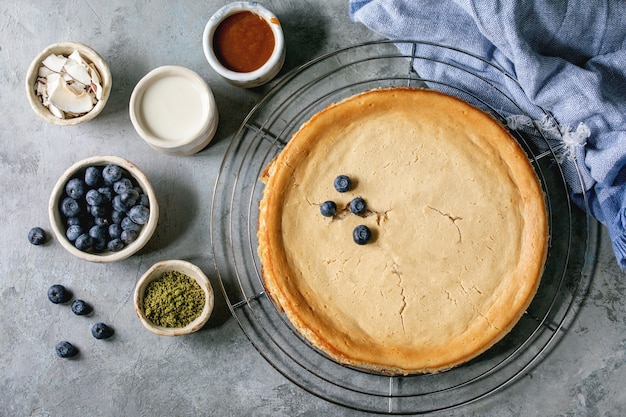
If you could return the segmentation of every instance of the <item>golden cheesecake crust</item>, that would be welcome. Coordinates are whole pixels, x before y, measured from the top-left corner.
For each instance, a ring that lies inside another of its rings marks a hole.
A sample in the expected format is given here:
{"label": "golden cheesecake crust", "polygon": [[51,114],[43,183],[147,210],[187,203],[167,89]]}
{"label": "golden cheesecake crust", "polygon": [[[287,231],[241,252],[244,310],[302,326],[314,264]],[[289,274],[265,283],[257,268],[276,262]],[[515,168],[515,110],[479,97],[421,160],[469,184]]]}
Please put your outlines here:
{"label": "golden cheesecake crust", "polygon": [[[296,329],[314,346],[340,363],[388,374],[434,373],[459,365],[479,355],[507,334],[521,317],[537,291],[547,253],[548,228],[545,204],[539,181],[524,151],[502,126],[489,115],[459,99],[429,90],[406,88],[374,89],[329,106],[305,123],[263,173],[262,180],[266,183],[259,213],[258,248],[266,291]],[[352,230],[362,223],[372,230],[372,240],[364,246],[353,243]],[[348,175],[354,184],[350,192],[338,193],[332,185],[337,175]],[[350,214],[349,201],[360,196],[368,203],[365,215]],[[321,216],[320,205],[329,199],[337,203],[338,211],[334,217]]]}

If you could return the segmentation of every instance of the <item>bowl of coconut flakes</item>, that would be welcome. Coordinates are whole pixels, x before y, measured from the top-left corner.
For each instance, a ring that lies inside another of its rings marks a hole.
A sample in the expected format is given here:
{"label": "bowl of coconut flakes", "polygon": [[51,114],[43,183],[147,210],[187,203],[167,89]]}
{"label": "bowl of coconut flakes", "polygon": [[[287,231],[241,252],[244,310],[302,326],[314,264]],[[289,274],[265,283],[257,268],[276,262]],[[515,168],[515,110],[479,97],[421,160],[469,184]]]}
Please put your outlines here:
{"label": "bowl of coconut flakes", "polygon": [[102,57],[93,49],[83,44],[75,42],[63,42],[50,45],[38,54],[32,62],[28,69],[25,82],[28,100],[35,113],[48,122],[57,125],[74,125],[86,122],[96,117],[103,109],[110,95],[112,80],[110,69]]}

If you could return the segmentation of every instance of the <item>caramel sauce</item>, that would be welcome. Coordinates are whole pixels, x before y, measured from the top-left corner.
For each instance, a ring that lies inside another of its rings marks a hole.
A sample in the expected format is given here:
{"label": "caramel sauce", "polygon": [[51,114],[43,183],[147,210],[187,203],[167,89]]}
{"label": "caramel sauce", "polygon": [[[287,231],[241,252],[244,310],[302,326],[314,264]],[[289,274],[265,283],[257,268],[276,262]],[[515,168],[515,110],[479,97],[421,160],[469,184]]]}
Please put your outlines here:
{"label": "caramel sauce", "polygon": [[213,40],[214,51],[219,61],[227,68],[236,72],[251,72],[261,67],[270,57],[274,49],[275,39],[269,24],[261,17],[249,11],[242,11],[227,17],[216,29]]}

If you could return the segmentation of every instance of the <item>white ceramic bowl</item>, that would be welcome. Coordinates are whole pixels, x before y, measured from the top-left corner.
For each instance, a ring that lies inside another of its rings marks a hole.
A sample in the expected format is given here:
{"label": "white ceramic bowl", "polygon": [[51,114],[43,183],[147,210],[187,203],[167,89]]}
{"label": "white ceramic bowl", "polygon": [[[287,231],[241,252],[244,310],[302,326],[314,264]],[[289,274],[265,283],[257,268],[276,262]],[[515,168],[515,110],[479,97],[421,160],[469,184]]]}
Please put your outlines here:
{"label": "white ceramic bowl", "polygon": [[[48,122],[56,125],[67,126],[80,124],[91,120],[101,113],[105,106],[110,95],[112,84],[112,77],[109,67],[102,57],[95,51],[89,47],[83,44],[75,42],[62,42],[50,45],[42,51],[34,58],[27,71],[25,82],[26,94],[29,102],[34,112],[43,119]],[[43,60],[51,54],[69,56],[74,50],[78,51],[84,60],[93,63],[97,70],[101,79],[102,91],[101,99],[95,105],[92,110],[81,116],[62,119],[53,115],[48,108],[43,105],[41,100],[36,93],[36,86],[39,69]]]}
{"label": "white ceramic bowl", "polygon": [[129,112],[132,124],[139,135],[154,149],[165,154],[182,156],[194,154],[206,147],[216,132],[219,116],[213,93],[208,84],[196,72],[181,66],[162,66],[151,71],[142,78],[135,87],[130,97]]}
{"label": "white ceramic bowl", "polygon": [[[136,314],[145,328],[156,334],[166,336],[177,336],[192,333],[202,328],[208,320],[212,312],[214,304],[214,295],[212,287],[209,280],[199,267],[189,262],[181,260],[165,260],[157,263],[147,270],[139,280],[136,285],[134,295],[134,303]],[[153,324],[144,314],[144,297],[146,289],[152,281],[159,278],[165,273],[171,271],[177,271],[186,275],[194,279],[205,293],[205,304],[203,310],[197,318],[184,327],[176,328],[164,327]]]}
{"label": "white ceramic bowl", "polygon": [[[49,202],[48,211],[53,232],[60,244],[70,253],[77,257],[91,262],[102,263],[119,261],[127,258],[143,248],[153,235],[158,222],[159,208],[155,192],[150,182],[143,172],[133,163],[125,159],[115,156],[96,156],[85,159],[74,164],[63,173],[53,188]],[[150,213],[148,222],[143,225],[135,241],[126,245],[121,251],[111,252],[107,250],[97,253],[80,251],[66,236],[66,220],[60,209],[61,202],[66,195],[65,186],[70,179],[78,175],[83,175],[86,168],[90,166],[104,167],[108,164],[116,164],[129,174],[135,184],[139,186],[149,199]]]}
{"label": "white ceramic bowl", "polygon": [[[207,23],[203,33],[202,43],[205,56],[210,65],[219,75],[232,84],[244,88],[251,88],[260,86],[270,81],[278,74],[284,63],[286,51],[283,31],[280,22],[274,14],[256,2],[234,2],[224,6],[214,13]],[[216,30],[223,21],[230,16],[243,11],[249,11],[261,17],[269,24],[275,39],[274,49],[268,60],[259,68],[250,72],[237,72],[229,69],[221,63],[216,54],[213,41]]]}

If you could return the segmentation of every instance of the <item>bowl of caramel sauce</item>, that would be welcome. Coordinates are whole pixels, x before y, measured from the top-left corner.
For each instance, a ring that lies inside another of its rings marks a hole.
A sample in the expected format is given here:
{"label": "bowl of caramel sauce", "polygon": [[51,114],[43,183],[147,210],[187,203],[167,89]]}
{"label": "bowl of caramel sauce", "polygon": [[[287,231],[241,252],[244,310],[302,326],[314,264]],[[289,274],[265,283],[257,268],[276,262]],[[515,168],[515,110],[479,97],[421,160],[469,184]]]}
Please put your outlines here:
{"label": "bowl of caramel sauce", "polygon": [[282,67],[285,59],[285,42],[281,25],[277,17],[267,9],[257,3],[251,2],[236,2],[225,5],[215,12],[205,26],[202,40],[205,57],[213,69],[226,80],[234,85],[245,88],[257,87],[267,83],[277,75]]}

